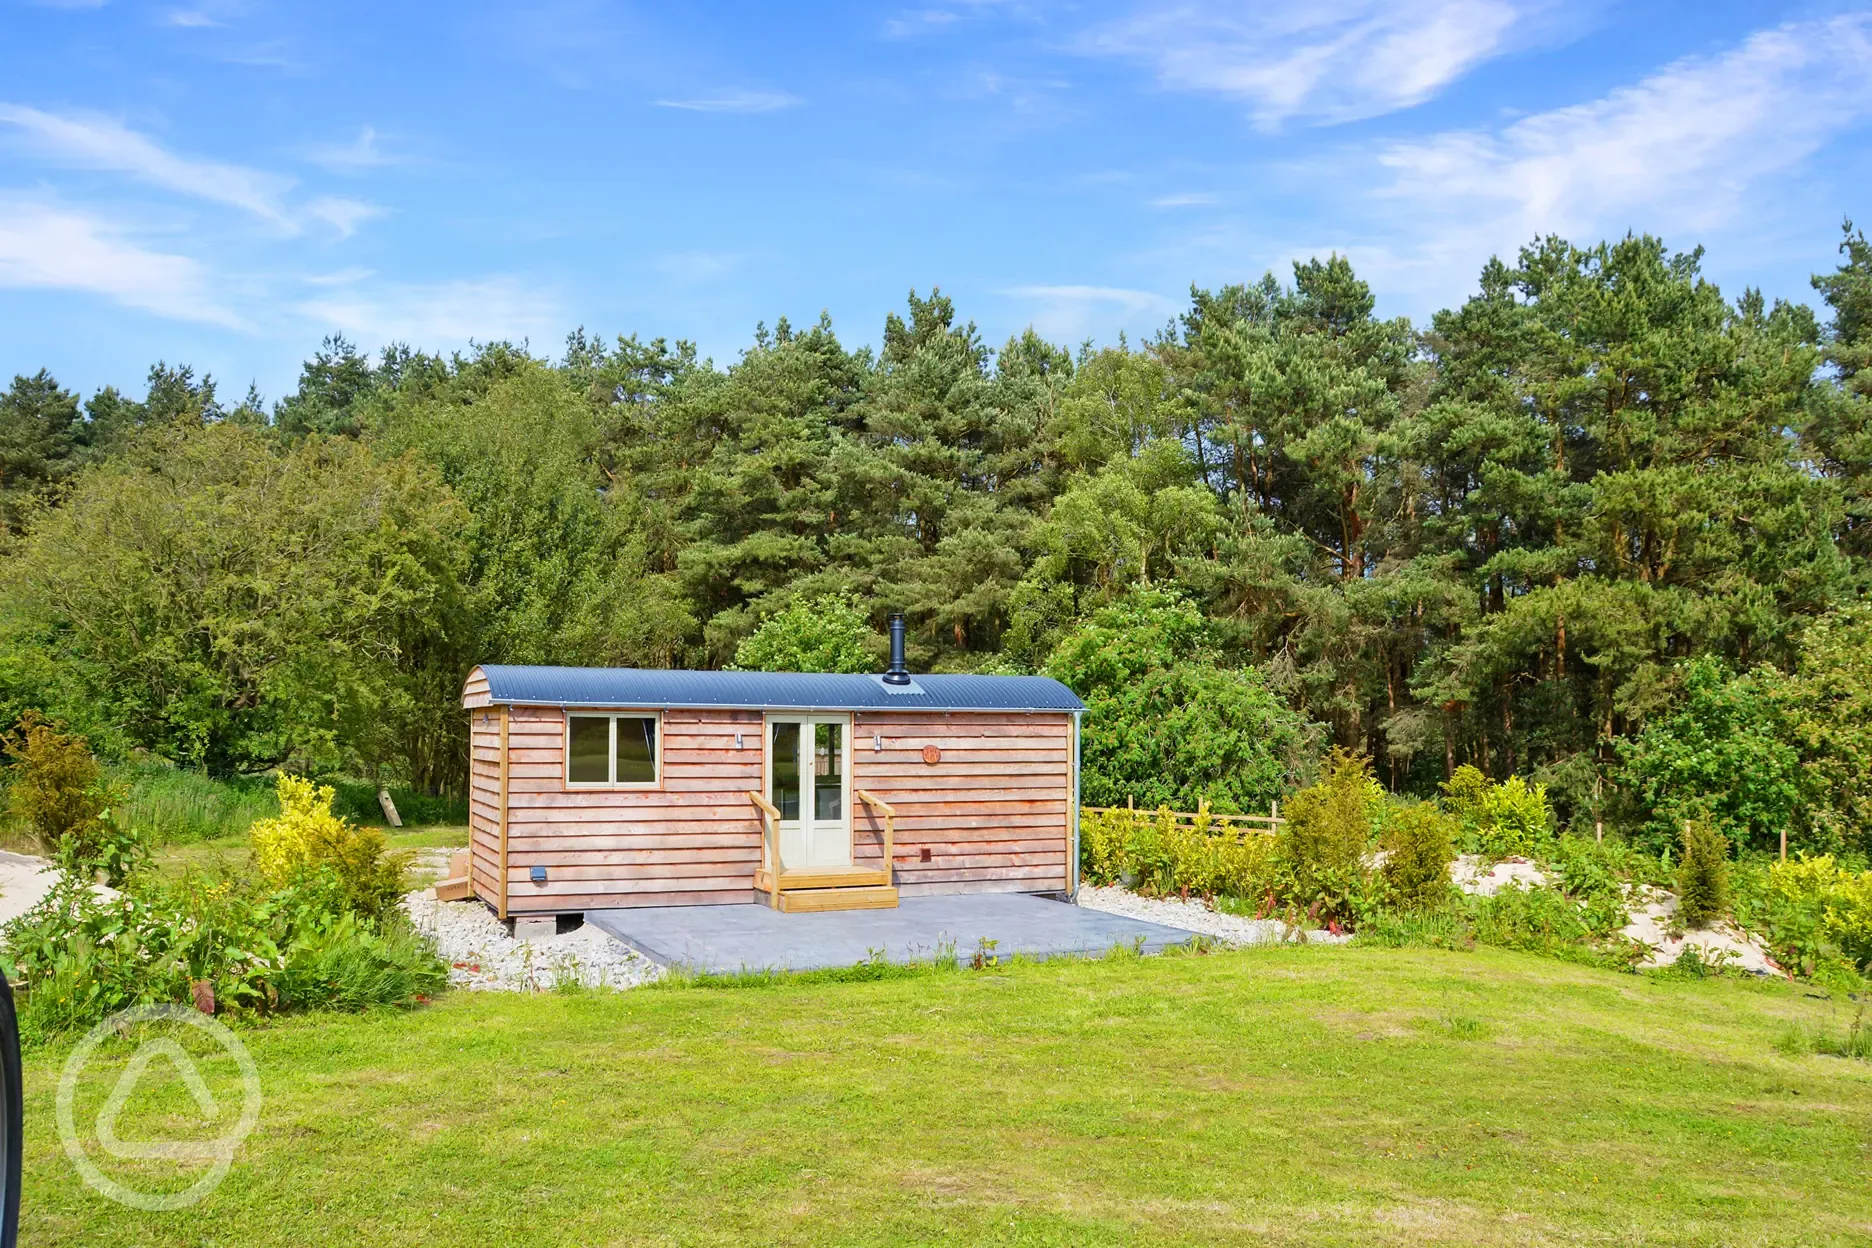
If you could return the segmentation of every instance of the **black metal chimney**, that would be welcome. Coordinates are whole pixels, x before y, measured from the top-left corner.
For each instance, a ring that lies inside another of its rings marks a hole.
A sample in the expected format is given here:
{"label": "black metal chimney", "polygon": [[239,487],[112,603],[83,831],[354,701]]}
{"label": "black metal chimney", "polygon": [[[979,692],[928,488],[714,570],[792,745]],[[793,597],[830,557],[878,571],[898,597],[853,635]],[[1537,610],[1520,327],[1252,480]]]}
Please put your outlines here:
{"label": "black metal chimney", "polygon": [[905,621],[902,612],[893,612],[889,618],[890,655],[889,666],[882,678],[887,685],[908,685],[912,681],[906,667],[905,654]]}

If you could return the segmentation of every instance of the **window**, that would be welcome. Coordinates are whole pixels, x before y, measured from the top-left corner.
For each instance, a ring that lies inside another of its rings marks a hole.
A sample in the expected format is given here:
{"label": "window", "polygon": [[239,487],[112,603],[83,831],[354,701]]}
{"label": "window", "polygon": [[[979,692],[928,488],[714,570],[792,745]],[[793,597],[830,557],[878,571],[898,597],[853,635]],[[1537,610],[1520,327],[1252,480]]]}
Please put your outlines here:
{"label": "window", "polygon": [[658,721],[656,715],[605,715],[571,714],[567,715],[567,783],[574,785],[637,785],[658,782]]}

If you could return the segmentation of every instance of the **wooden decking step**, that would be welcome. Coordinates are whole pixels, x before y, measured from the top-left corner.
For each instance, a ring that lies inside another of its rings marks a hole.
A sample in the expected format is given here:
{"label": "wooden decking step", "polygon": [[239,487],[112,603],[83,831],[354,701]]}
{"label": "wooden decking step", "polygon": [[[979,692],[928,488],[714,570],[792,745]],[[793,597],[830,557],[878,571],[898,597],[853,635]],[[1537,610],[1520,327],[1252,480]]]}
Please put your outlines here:
{"label": "wooden decking step", "polygon": [[434,885],[438,901],[451,901],[468,900],[471,896],[469,872],[470,859],[468,849],[454,851],[450,856],[445,877]]}
{"label": "wooden decking step", "polygon": [[780,893],[777,908],[784,912],[813,912],[895,908],[899,905],[897,888],[886,885],[799,889],[788,888]]}
{"label": "wooden decking step", "polygon": [[[890,884],[889,873],[882,867],[874,868],[847,866],[822,868],[786,869],[781,872],[780,883],[783,892],[812,889],[886,886]],[[756,874],[756,889],[766,892],[772,892],[771,872],[761,868]]]}

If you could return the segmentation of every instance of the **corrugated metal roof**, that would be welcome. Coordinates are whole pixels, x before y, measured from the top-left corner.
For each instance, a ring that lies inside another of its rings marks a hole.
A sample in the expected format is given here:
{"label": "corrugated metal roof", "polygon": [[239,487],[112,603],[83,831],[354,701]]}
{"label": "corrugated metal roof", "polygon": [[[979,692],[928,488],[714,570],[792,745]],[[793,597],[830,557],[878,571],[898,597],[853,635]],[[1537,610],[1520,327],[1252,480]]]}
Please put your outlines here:
{"label": "corrugated metal roof", "polygon": [[1084,705],[1064,684],[1042,676],[918,675],[906,691],[894,691],[875,675],[483,665],[491,702],[539,705],[820,710],[894,709],[944,711],[949,710],[1082,711]]}

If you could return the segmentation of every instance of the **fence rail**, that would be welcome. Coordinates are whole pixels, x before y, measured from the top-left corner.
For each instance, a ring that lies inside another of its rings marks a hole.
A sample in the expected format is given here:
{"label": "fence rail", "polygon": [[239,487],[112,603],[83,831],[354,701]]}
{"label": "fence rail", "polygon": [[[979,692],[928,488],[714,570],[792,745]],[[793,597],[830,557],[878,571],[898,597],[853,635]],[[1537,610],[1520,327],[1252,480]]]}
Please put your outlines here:
{"label": "fence rail", "polygon": [[[1194,812],[1171,811],[1171,815],[1179,823],[1194,823],[1204,818],[1212,825],[1235,826],[1272,835],[1287,821],[1280,817],[1278,803],[1271,803],[1271,810],[1269,815],[1223,814],[1205,810]],[[1081,812],[1091,814],[1140,813],[1135,804],[1129,803],[1124,808],[1083,806]],[[1141,813],[1149,815],[1160,813],[1146,807]]]}

